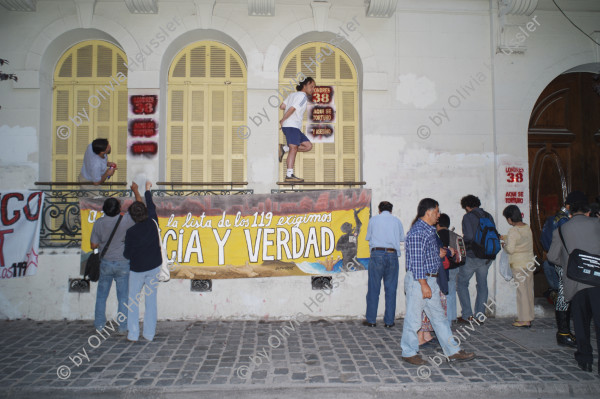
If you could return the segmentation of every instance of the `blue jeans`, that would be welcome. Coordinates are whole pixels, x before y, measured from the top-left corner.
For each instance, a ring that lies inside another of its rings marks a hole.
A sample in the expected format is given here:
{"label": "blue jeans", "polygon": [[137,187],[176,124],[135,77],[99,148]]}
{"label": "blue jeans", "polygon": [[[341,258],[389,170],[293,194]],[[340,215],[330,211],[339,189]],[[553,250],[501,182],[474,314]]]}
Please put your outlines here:
{"label": "blue jeans", "polygon": [[477,285],[476,285],[475,316],[480,313],[485,314],[485,304],[487,303],[488,295],[487,277],[489,268],[491,264],[491,260],[471,257],[467,257],[465,264],[459,268],[457,280],[457,293],[461,306],[463,319],[473,316],[469,292],[469,283],[471,278],[475,273]]}
{"label": "blue jeans", "polygon": [[371,254],[368,266],[368,290],[366,298],[367,305],[366,314],[366,319],[368,323],[376,323],[378,304],[382,278],[383,278],[385,294],[385,302],[384,323],[390,325],[394,324],[396,305],[396,299],[399,271],[398,253],[394,252],[388,252],[380,250],[373,250]]}
{"label": "blue jeans", "polygon": [[559,277],[555,269],[554,264],[553,264],[546,260],[545,262],[544,260],[543,267],[544,273],[548,282],[550,289],[557,291],[559,290]]}
{"label": "blue jeans", "polygon": [[[129,261],[112,261],[101,259],[100,276],[98,281],[97,294],[95,308],[95,315],[94,326],[99,332],[105,327],[106,321],[106,303],[111,287],[113,279],[115,280],[118,304],[118,312],[126,316],[128,315],[126,304],[128,300],[129,268]],[[127,324],[124,320],[119,326],[119,331],[123,332],[127,330]],[[117,318],[114,319],[118,323]]]}
{"label": "blue jeans", "polygon": [[129,311],[128,324],[128,339],[134,341],[139,340],[139,309],[140,303],[143,299],[145,303],[145,312],[143,326],[143,337],[149,341],[153,340],[155,333],[157,321],[157,290],[159,282],[158,277],[160,267],[144,272],[130,272],[129,283],[129,291],[130,295],[128,307]]}
{"label": "blue jeans", "polygon": [[431,289],[432,297],[427,299],[423,299],[420,282],[414,279],[412,272],[407,271],[404,282],[404,286],[406,297],[406,315],[404,320],[403,329],[401,340],[402,357],[411,357],[416,355],[419,350],[419,343],[417,335],[417,331],[421,328],[421,317],[424,310],[433,327],[439,342],[446,356],[452,356],[460,350],[459,344],[452,336],[452,332],[441,302],[438,284],[435,277],[426,277],[427,283]]}
{"label": "blue jeans", "polygon": [[457,319],[457,301],[456,290],[457,278],[460,268],[448,269],[449,275],[448,289],[447,302],[447,317],[449,322],[451,323]]}

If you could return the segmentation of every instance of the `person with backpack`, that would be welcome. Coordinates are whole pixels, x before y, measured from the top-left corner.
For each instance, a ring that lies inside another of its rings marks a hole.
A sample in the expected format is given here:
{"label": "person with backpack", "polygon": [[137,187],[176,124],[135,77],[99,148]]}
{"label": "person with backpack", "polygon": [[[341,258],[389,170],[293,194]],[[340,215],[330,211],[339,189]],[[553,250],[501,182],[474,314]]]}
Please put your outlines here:
{"label": "person with backpack", "polygon": [[[481,204],[479,198],[473,195],[467,195],[461,199],[461,206],[466,212],[462,221],[463,238],[467,249],[467,258],[465,264],[459,268],[457,280],[457,292],[463,314],[456,320],[460,323],[470,324],[473,320],[473,313],[480,319],[480,315],[485,315],[485,307],[488,297],[487,274],[492,261],[501,248],[499,235],[496,229],[493,217],[487,212],[480,208]],[[477,283],[476,288],[477,293],[475,303],[475,314],[472,309],[469,292],[469,281],[475,273]]]}

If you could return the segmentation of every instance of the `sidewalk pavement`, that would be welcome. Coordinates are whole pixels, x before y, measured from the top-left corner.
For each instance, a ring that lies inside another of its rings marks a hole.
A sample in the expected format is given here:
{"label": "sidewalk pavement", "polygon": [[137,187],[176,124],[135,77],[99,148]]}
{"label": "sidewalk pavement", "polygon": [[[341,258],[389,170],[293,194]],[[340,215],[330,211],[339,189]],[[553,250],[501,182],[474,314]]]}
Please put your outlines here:
{"label": "sidewalk pavement", "polygon": [[432,397],[454,397],[458,394],[476,397],[598,397],[600,386],[596,358],[593,373],[580,371],[573,357],[573,349],[556,346],[554,319],[537,319],[531,329],[513,328],[509,319],[487,319],[483,325],[452,325],[463,349],[476,352],[478,358],[469,362],[447,364],[439,346],[421,349],[421,354],[429,360],[429,365],[418,368],[402,361],[400,345],[403,321],[398,319],[394,328],[384,328],[381,322],[375,328],[362,326],[361,320],[330,321],[163,321],[158,323],[157,334],[153,342],[141,340],[132,344],[111,330],[109,324],[101,333],[93,330],[92,321],[0,321],[0,397],[21,398],[69,398],[76,397],[113,398],[117,397],[140,398],[309,397],[395,397],[422,394]]}

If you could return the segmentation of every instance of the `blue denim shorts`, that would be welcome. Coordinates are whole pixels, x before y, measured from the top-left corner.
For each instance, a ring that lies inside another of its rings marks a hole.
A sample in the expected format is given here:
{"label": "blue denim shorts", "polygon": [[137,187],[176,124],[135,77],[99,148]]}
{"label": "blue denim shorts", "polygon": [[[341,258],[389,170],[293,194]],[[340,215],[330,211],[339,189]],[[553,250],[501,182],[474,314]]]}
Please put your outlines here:
{"label": "blue denim shorts", "polygon": [[287,143],[289,145],[299,145],[303,142],[310,141],[306,135],[302,133],[300,129],[293,127],[282,127],[283,132],[286,137]]}

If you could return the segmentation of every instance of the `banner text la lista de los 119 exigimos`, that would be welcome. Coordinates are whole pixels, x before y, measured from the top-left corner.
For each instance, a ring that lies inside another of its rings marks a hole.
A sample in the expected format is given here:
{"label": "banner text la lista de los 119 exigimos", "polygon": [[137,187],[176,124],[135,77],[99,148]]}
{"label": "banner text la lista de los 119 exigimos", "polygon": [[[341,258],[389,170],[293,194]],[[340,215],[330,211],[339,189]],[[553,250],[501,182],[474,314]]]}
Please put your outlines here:
{"label": "banner text la lista de los 119 exigimos", "polygon": [[[167,249],[167,256],[176,263],[172,270],[172,278],[209,279],[290,276],[295,275],[318,275],[353,270],[363,270],[368,266],[369,250],[368,243],[365,239],[370,212],[371,191],[366,189],[346,189],[277,194],[172,197],[153,197],[157,210],[162,241]],[[82,262],[85,262],[91,251],[90,238],[94,220],[102,216],[103,199],[82,198],[80,202],[82,229]],[[122,209],[127,209],[134,199],[121,197]]]}

